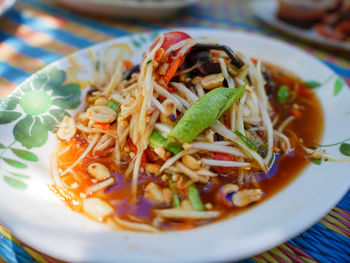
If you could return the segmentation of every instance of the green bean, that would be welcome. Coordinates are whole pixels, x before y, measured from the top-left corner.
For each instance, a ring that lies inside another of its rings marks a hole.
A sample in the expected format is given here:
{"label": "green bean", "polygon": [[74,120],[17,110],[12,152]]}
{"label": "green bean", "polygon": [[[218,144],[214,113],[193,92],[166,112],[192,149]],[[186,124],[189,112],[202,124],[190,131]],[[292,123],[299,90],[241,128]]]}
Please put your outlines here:
{"label": "green bean", "polygon": [[179,197],[174,188],[173,182],[171,178],[171,175],[169,175],[169,177],[168,181],[169,187],[173,194],[173,206],[177,208],[181,208],[180,201]]}
{"label": "green bean", "polygon": [[199,192],[195,184],[193,183],[189,185],[188,184],[187,190],[188,188],[188,197],[194,210],[196,210],[200,211],[204,210],[204,206],[201,200]]}
{"label": "green bean", "polygon": [[244,94],[245,90],[245,86],[238,89],[216,88],[209,92],[193,104],[185,113],[167,137],[175,139],[181,142],[190,142],[201,132],[205,129],[211,126],[215,121],[219,119],[222,114],[233,105],[234,102],[241,98]]}

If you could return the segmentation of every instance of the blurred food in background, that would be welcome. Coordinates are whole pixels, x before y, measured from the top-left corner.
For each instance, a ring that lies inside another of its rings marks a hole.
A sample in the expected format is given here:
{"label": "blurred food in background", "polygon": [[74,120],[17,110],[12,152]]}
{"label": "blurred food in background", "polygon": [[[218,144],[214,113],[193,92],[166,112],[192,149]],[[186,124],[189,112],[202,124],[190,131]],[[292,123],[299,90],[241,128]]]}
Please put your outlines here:
{"label": "blurred food in background", "polygon": [[291,25],[306,29],[314,29],[318,34],[331,39],[350,42],[350,0],[280,0],[279,2],[277,14],[278,19]]}
{"label": "blurred food in background", "polygon": [[58,2],[77,11],[89,14],[98,15],[104,15],[111,16],[117,18],[156,18],[165,17],[173,13],[179,9],[187,7],[197,2],[197,0],[55,0]]}

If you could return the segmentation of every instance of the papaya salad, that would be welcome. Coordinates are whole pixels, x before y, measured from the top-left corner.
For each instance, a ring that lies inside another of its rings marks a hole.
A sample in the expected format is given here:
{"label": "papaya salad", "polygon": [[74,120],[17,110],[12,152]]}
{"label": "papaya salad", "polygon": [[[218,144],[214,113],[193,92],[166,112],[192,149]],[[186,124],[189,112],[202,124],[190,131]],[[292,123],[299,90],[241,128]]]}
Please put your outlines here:
{"label": "papaya salad", "polygon": [[313,91],[307,87],[294,75],[280,68],[243,55],[227,46],[208,39],[194,39],[184,32],[160,33],[137,66],[119,56],[116,61],[114,72],[107,84],[96,86],[92,85],[88,93],[84,110],[74,117],[65,116],[57,128],[58,143],[52,158],[52,173],[54,182],[50,189],[73,210],[83,213],[93,219],[105,223],[112,228],[151,232],[194,228],[226,217],[262,201],[288,183],[307,163],[307,155],[301,144],[310,146],[319,141],[323,121],[320,105]]}

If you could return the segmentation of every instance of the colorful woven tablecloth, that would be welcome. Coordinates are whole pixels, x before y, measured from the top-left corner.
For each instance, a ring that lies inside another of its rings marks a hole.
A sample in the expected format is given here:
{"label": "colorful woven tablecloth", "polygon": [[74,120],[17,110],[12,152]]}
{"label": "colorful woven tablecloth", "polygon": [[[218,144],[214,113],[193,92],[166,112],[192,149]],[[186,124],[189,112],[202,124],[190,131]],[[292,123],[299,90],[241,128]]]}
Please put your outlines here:
{"label": "colorful woven tablecloth", "polygon": [[[13,8],[0,18],[0,98],[4,98],[8,94],[20,83],[32,74],[46,65],[71,53],[102,41],[132,33],[174,27],[214,27],[253,32],[274,37],[294,45],[315,56],[330,67],[337,73],[350,85],[350,70],[349,53],[323,50],[312,44],[300,42],[261,23],[254,18],[245,0],[203,0],[188,9],[180,11],[172,17],[168,17],[160,20],[119,20],[115,18],[93,17],[76,13],[50,0],[19,0]],[[277,247],[244,261],[247,262],[350,262],[350,191],[339,204],[314,226],[297,237]],[[28,247],[17,239],[4,227],[0,226],[0,262],[60,262]]]}

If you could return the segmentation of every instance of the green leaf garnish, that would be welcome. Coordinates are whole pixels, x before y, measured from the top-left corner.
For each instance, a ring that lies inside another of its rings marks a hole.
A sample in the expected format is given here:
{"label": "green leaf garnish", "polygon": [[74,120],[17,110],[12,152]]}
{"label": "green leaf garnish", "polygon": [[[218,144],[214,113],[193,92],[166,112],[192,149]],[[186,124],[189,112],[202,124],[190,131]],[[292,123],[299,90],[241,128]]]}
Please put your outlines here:
{"label": "green leaf garnish", "polygon": [[350,156],[350,144],[346,143],[342,143],[340,146],[339,150],[343,155]]}
{"label": "green leaf garnish", "polygon": [[277,92],[277,96],[280,103],[284,104],[288,101],[290,97],[290,93],[289,86],[285,85],[281,85],[283,86],[280,86]]}
{"label": "green leaf garnish", "polygon": [[334,83],[334,87],[333,92],[334,96],[336,96],[340,93],[344,86],[344,82],[339,78],[337,78]]}
{"label": "green leaf garnish", "polygon": [[310,81],[304,82],[303,84],[307,87],[311,89],[314,89],[320,87],[322,84],[321,83],[317,81],[312,80]]}

